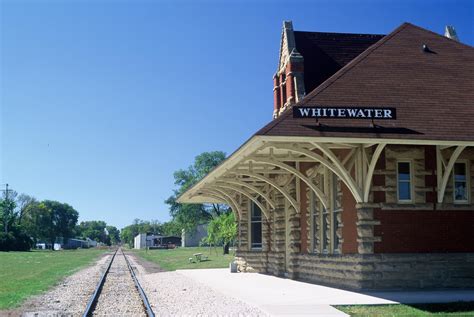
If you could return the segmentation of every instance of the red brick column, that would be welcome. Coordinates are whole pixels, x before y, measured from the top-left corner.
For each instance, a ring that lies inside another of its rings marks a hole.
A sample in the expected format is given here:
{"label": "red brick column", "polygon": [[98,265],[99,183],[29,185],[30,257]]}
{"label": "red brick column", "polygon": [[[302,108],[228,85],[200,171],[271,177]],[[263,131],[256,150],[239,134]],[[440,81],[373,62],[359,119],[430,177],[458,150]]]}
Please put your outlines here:
{"label": "red brick column", "polygon": [[280,108],[281,102],[280,88],[279,87],[280,83],[279,78],[277,74],[276,73],[273,77],[274,87],[273,86],[274,98],[274,103],[273,118],[279,117],[278,116]]}

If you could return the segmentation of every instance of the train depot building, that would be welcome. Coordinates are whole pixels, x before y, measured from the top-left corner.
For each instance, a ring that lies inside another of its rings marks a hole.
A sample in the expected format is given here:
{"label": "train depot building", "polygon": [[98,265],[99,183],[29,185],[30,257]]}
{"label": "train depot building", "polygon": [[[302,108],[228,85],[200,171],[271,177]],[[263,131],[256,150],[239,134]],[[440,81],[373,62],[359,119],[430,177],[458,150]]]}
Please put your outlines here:
{"label": "train depot building", "polygon": [[226,203],[235,211],[238,221],[238,246],[236,258],[240,271],[264,273],[348,289],[404,289],[472,287],[474,283],[474,49],[458,41],[453,28],[448,28],[446,37],[408,23],[402,25],[387,35],[328,33],[294,31],[291,22],[283,23],[278,69],[274,77],[274,97],[273,120],[257,132],[225,161],[179,198],[181,203]]}

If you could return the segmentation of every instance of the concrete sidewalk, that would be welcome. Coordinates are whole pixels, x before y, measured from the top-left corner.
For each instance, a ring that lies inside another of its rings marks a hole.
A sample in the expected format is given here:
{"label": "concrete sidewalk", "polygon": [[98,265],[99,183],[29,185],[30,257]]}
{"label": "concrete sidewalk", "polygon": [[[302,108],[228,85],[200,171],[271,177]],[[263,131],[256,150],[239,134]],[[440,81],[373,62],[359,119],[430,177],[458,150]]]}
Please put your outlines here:
{"label": "concrete sidewalk", "polygon": [[266,275],[254,273],[230,273],[228,269],[200,269],[196,270],[178,270],[178,272],[227,295],[235,297],[252,305],[256,306],[274,316],[306,316],[310,315],[325,316],[348,316],[330,305],[384,304],[411,303],[434,303],[460,301],[474,301],[474,289],[468,290],[383,292],[360,293],[312,284]]}

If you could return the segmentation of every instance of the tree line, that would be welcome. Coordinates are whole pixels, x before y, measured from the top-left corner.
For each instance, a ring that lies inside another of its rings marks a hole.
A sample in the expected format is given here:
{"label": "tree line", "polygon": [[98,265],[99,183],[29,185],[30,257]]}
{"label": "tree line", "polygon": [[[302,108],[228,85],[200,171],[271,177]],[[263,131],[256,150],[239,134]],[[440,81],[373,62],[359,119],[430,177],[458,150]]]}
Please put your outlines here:
{"label": "tree line", "polygon": [[52,200],[47,200],[39,201],[33,197],[26,194],[18,194],[17,192],[6,189],[0,200],[0,251],[25,251],[30,249],[40,242],[46,243],[53,248],[55,243],[61,239],[65,242],[71,238],[77,238],[84,239],[89,238],[95,241],[110,245],[120,242],[119,231],[115,226],[109,226],[103,221],[85,221],[78,224],[79,213],[73,207],[68,204]]}
{"label": "tree line", "polygon": [[237,231],[237,225],[234,215],[229,207],[223,204],[181,204],[177,202],[177,198],[206,175],[214,168],[225,160],[226,154],[221,151],[214,151],[212,152],[205,152],[197,156],[192,165],[185,169],[180,169],[174,173],[175,187],[173,193],[165,202],[169,207],[171,219],[170,221],[162,223],[156,220],[148,221],[137,219],[130,225],[121,230],[121,240],[133,248],[134,237],[140,233],[149,233],[170,236],[181,236],[181,230],[183,229],[187,232],[191,232],[195,231],[198,225],[208,223],[208,235],[203,242],[208,245],[223,245],[223,253],[228,253],[230,244],[235,240]]}
{"label": "tree line", "polygon": [[66,203],[50,200],[39,201],[29,195],[23,194],[19,195],[13,191],[5,191],[0,201],[0,250],[29,250],[38,242],[46,242],[53,246],[59,237],[65,241],[70,238],[90,239],[108,245],[121,242],[132,247],[134,237],[140,233],[150,233],[168,236],[181,236],[182,228],[188,232],[193,232],[199,224],[208,223],[208,236],[203,242],[210,245],[222,245],[224,253],[228,253],[229,245],[235,240],[237,229],[235,218],[231,209],[226,204],[181,204],[176,201],[179,196],[199,181],[213,169],[225,160],[226,156],[224,152],[216,151],[213,152],[205,152],[197,156],[192,165],[185,169],[180,169],[173,174],[175,187],[173,193],[165,202],[169,207],[171,220],[167,222],[160,222],[156,220],[148,221],[135,219],[132,224],[119,231],[116,227],[107,225],[104,221],[85,221],[78,224],[78,212],[71,206]]}

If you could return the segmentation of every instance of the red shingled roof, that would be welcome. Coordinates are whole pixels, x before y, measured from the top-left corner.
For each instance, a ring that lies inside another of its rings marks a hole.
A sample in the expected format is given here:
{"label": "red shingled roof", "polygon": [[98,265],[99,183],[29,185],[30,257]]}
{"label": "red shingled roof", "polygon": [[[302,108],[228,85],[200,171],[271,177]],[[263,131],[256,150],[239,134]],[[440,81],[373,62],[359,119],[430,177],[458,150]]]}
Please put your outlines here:
{"label": "red shingled roof", "polygon": [[[371,120],[341,119],[320,119],[319,124],[313,119],[294,119],[290,108],[255,134],[258,135],[281,136],[350,137],[386,138],[470,141],[474,140],[474,48],[408,23],[405,23],[370,47],[307,95],[297,106],[303,106],[386,107],[395,107],[397,112],[397,120],[374,120],[375,129]],[[422,49],[424,44],[428,46],[430,53]]]}

